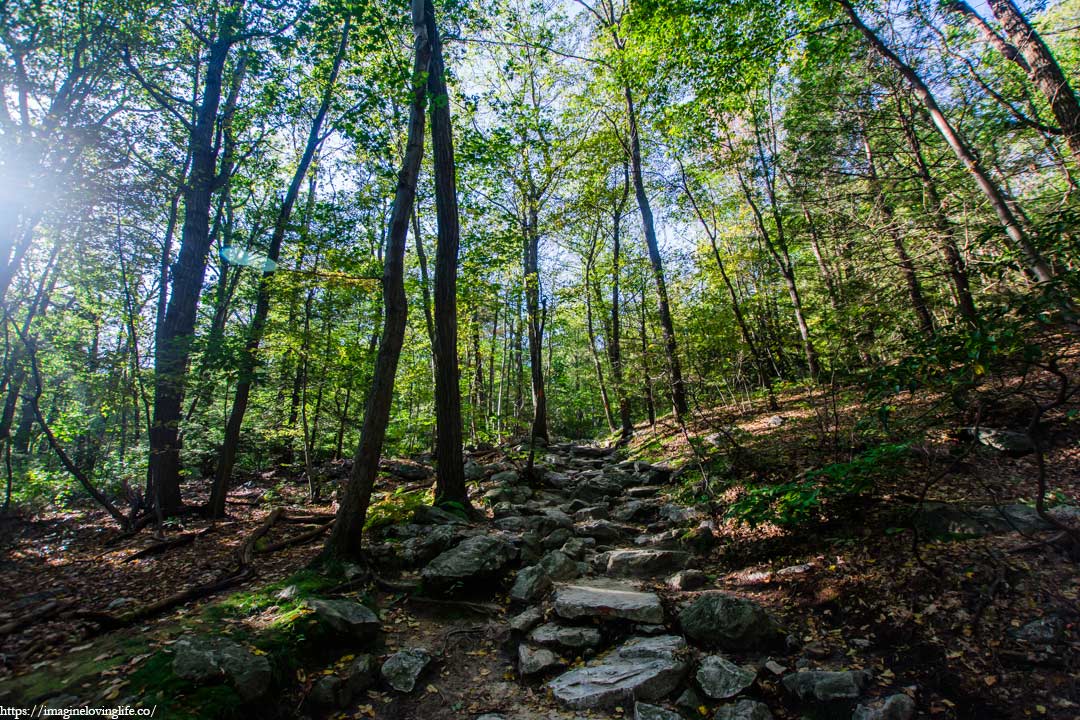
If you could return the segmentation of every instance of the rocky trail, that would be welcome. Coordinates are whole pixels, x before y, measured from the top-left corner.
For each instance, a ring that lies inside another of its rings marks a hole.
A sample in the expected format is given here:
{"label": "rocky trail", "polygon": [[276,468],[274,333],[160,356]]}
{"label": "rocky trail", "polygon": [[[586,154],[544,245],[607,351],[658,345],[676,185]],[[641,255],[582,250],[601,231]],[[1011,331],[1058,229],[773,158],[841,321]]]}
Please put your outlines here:
{"label": "rocky trail", "polygon": [[[620,459],[610,450],[591,446],[555,445],[538,451],[530,482],[516,460],[466,465],[476,505],[487,509],[470,520],[444,509],[421,506],[404,522],[386,523],[368,534],[370,568],[344,568],[348,582],[331,585],[305,571],[286,580],[142,628],[147,646],[116,649],[116,634],[75,649],[95,659],[118,658],[96,678],[61,663],[62,678],[0,688],[6,702],[163,704],[166,717],[249,717],[254,708],[270,717],[520,720],[631,716],[637,720],[761,720],[790,718],[900,720],[916,717],[920,687],[889,670],[867,624],[862,638],[810,635],[804,609],[724,580],[707,559],[720,541],[714,517],[671,500],[674,468]],[[945,505],[926,508],[928,524],[994,531],[992,515]],[[1021,628],[1037,644],[1062,631],[1051,617]],[[764,572],[766,582],[796,580],[811,568],[803,563]],[[1038,521],[1018,506],[997,511],[1010,524]]]}

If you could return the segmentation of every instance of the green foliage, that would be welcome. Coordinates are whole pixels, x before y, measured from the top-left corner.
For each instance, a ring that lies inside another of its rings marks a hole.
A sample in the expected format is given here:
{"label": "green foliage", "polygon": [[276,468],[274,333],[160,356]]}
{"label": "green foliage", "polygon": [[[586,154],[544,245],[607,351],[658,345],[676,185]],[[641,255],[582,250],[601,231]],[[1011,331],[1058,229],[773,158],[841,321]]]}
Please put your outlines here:
{"label": "green foliage", "polygon": [[872,490],[876,480],[898,470],[908,453],[910,443],[890,443],[879,445],[861,453],[850,461],[832,464],[806,472],[802,478],[783,483],[748,488],[728,510],[727,516],[753,527],[768,522],[784,528],[795,528],[810,524],[830,515],[843,502],[866,494]]}

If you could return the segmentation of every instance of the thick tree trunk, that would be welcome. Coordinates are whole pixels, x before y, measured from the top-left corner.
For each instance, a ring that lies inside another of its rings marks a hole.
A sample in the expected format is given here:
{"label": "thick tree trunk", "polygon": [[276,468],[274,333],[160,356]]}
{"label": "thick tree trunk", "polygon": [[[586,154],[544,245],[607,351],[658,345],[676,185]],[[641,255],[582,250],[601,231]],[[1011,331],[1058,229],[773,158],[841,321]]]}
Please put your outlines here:
{"label": "thick tree trunk", "polygon": [[664,348],[670,377],[671,397],[676,419],[683,419],[688,412],[687,397],[678,354],[675,330],[671,312],[663,265],[659,250],[652,211],[643,180],[642,159],[637,117],[630,86],[623,87],[629,124],[629,145],[632,176],[635,194],[642,220],[643,228],[657,293],[659,314],[664,341]]}
{"label": "thick tree trunk", "polygon": [[150,472],[151,500],[160,515],[172,515],[181,507],[179,430],[185,382],[196,320],[196,311],[203,283],[210,243],[209,224],[211,197],[219,182],[215,172],[218,149],[214,139],[222,93],[222,83],[227,57],[236,39],[234,34],[242,11],[242,0],[231,4],[225,12],[218,37],[210,45],[202,99],[190,138],[191,169],[187,179],[180,251],[174,267],[170,294],[164,318],[156,339],[154,413],[150,435]]}
{"label": "thick tree trunk", "polygon": [[1050,267],[1036,247],[1032,244],[1010,204],[1010,199],[985,170],[966,141],[951,124],[940,108],[932,92],[915,71],[890,49],[880,37],[864,23],[848,0],[836,0],[843,6],[851,21],[873,48],[900,73],[911,86],[914,93],[927,109],[936,128],[965,168],[973,177],[993,209],[1011,245],[1021,253],[1033,278],[1039,282],[1047,282],[1053,279],[1054,275]]}
{"label": "thick tree trunk", "polygon": [[408,310],[404,282],[404,256],[410,216],[412,211],[423,152],[426,96],[427,92],[425,80],[429,70],[432,48],[424,0],[412,0],[414,39],[413,85],[406,147],[391,213],[383,276],[384,324],[372,382],[368,395],[361,435],[349,480],[343,492],[333,528],[325,544],[324,557],[360,560],[362,535],[372,491],[378,471],[380,458],[390,415],[395,377],[404,337]]}
{"label": "thick tree trunk", "polygon": [[438,231],[434,283],[434,353],[436,369],[435,398],[437,436],[437,470],[436,503],[454,502],[469,506],[463,464],[460,382],[457,349],[457,267],[460,229],[456,190],[456,171],[454,158],[449,101],[441,43],[435,19],[433,4],[425,0],[427,31],[431,45],[431,60],[427,86],[432,98],[431,111],[431,132]]}
{"label": "thick tree trunk", "polygon": [[1008,42],[996,34],[970,6],[962,2],[953,3],[954,8],[963,14],[1003,56],[1021,68],[1046,99],[1075,160],[1080,162],[1080,103],[1075,92],[1054,56],[1039,34],[1030,24],[1013,0],[989,0],[988,5],[1005,32]]}
{"label": "thick tree trunk", "polygon": [[269,313],[271,280],[275,271],[290,218],[302,185],[322,139],[322,127],[329,109],[337,79],[348,45],[352,19],[347,17],[344,22],[340,40],[320,106],[311,124],[305,147],[279,210],[267,254],[272,266],[264,270],[259,280],[255,312],[248,329],[248,336],[240,362],[237,385],[225,432],[207,511],[209,516],[217,518],[224,516],[228,486],[235,461],[242,427],[258,363],[257,355]]}

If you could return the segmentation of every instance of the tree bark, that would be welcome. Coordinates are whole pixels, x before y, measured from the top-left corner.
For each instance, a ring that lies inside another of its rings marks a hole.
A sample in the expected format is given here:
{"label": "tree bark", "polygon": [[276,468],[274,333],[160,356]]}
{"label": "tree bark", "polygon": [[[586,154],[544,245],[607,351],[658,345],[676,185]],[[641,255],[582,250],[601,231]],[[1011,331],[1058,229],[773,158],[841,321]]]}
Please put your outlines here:
{"label": "tree bark", "polygon": [[638,204],[657,294],[659,314],[664,341],[664,347],[670,378],[671,398],[676,419],[683,419],[688,413],[687,397],[678,354],[675,330],[671,312],[663,265],[659,250],[652,211],[643,180],[642,161],[637,116],[630,88],[627,84],[624,88],[624,95],[629,124],[629,144],[632,176],[636,199]]}
{"label": "tree bark", "polygon": [[203,283],[210,246],[209,221],[211,198],[219,183],[216,171],[218,149],[214,139],[222,93],[223,75],[228,55],[236,39],[244,0],[233,0],[224,11],[219,33],[210,45],[202,99],[189,140],[192,161],[184,196],[184,214],[179,255],[175,264],[165,316],[156,339],[154,411],[150,436],[150,472],[151,502],[161,515],[172,515],[181,508],[179,428],[186,376],[196,320],[196,312]]}
{"label": "tree bark", "polygon": [[614,388],[619,406],[621,441],[628,441],[633,434],[633,425],[629,400],[625,389],[621,345],[620,308],[621,250],[621,225],[624,211],[629,195],[629,166],[624,159],[623,166],[623,187],[621,195],[617,200],[612,215],[612,278],[609,338],[607,346]]}
{"label": "tree bark", "polygon": [[464,474],[459,366],[457,350],[457,267],[460,229],[456,189],[456,177],[449,101],[441,42],[431,0],[425,0],[426,27],[431,46],[431,58],[427,89],[431,95],[431,132],[438,234],[435,263],[434,288],[434,355],[436,368],[435,399],[437,438],[436,444],[437,466],[436,503],[454,502],[469,507]]}
{"label": "tree bark", "polygon": [[408,310],[404,282],[404,257],[409,221],[415,199],[417,182],[423,153],[427,78],[430,68],[433,44],[424,0],[413,0],[414,59],[412,77],[412,94],[406,146],[391,212],[383,276],[384,324],[359,442],[349,480],[343,492],[333,528],[324,546],[324,557],[357,560],[361,558],[362,533],[378,468],[392,403],[394,383],[404,337]]}

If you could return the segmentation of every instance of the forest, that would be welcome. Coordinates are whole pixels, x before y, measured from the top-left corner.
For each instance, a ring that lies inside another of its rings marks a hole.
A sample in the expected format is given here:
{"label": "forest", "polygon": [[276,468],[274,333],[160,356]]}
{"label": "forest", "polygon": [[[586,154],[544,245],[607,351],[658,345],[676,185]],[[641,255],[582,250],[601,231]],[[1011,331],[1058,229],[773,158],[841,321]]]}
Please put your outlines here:
{"label": "forest", "polygon": [[528,720],[858,720],[1080,718],[1080,0],[0,0],[0,588],[0,715]]}

